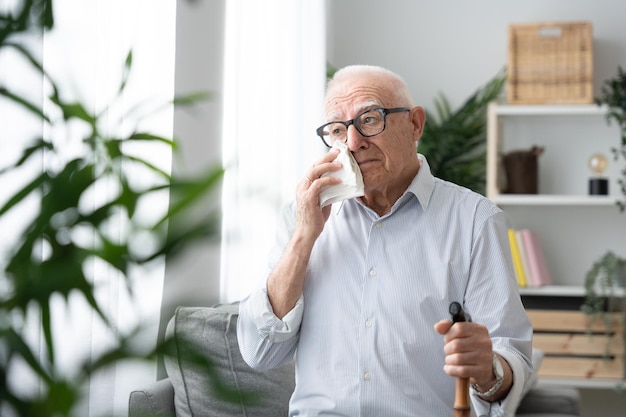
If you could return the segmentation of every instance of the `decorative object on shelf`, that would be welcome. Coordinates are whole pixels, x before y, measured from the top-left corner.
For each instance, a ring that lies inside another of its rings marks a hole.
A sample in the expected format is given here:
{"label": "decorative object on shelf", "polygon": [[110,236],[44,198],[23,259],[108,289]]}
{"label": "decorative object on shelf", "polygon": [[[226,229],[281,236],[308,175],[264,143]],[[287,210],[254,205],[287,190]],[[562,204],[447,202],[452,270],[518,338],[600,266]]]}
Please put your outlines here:
{"label": "decorative object on shelf", "polygon": [[538,158],[544,151],[544,147],[533,146],[530,150],[515,150],[501,156],[504,167],[507,185],[504,192],[510,194],[538,194]]}
{"label": "decorative object on shelf", "polygon": [[442,93],[435,102],[436,113],[426,110],[426,122],[423,133],[419,143],[418,151],[426,156],[432,172],[438,177],[466,187],[484,195],[486,182],[486,163],[487,109],[489,103],[501,95],[507,75],[502,71],[480,88],[454,112],[446,98]]}
{"label": "decorative object on shelf", "polygon": [[589,179],[589,185],[588,189],[589,195],[609,195],[609,183],[607,178],[602,176],[608,165],[608,161],[605,155],[600,153],[595,153],[589,159],[589,168],[594,172],[594,177]]}
{"label": "decorative object on shelf", "polygon": [[508,38],[507,87],[507,101],[511,104],[589,104],[593,102],[593,49],[592,26],[590,22],[548,22],[531,24],[513,24],[509,26]]}

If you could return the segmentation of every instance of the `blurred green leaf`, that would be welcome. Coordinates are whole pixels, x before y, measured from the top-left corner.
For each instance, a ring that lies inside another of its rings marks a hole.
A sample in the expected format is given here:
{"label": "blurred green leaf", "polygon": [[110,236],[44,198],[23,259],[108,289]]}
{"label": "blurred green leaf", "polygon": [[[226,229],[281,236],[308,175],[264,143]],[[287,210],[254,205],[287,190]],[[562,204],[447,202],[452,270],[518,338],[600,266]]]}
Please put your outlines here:
{"label": "blurred green leaf", "polygon": [[21,166],[39,151],[52,151],[54,148],[52,144],[46,141],[42,138],[38,138],[34,144],[24,150],[19,160],[14,164],[4,169],[0,170],[0,176],[8,171]]}
{"label": "blurred green leaf", "polygon": [[40,63],[27,48],[20,44],[13,42],[6,42],[5,46],[13,49],[20,53],[29,63],[35,69],[40,73],[47,77],[47,73],[43,67]]}
{"label": "blurred green leaf", "polygon": [[183,181],[174,179],[170,185],[173,201],[170,207],[169,213],[158,222],[155,227],[160,226],[170,218],[176,216],[189,207],[202,196],[209,190],[214,189],[220,182],[223,177],[224,171],[222,167],[211,170],[196,180],[189,180]]}
{"label": "blurred green leaf", "polygon": [[[3,8],[0,14],[0,47],[13,35],[28,31],[32,28],[41,28],[48,29],[52,28],[54,21],[52,10],[52,0],[24,0],[13,5],[14,9],[9,8],[5,9]],[[12,10],[16,10],[17,14],[10,13]]]}
{"label": "blurred green leaf", "polygon": [[176,147],[176,143],[174,140],[163,137],[145,132],[135,132],[129,136],[129,140],[134,140],[141,141],[139,140],[150,141],[156,141],[161,142],[165,144],[174,148]]}
{"label": "blurred green leaf", "polygon": [[31,113],[47,122],[50,122],[50,120],[44,113],[40,106],[32,103],[26,99],[16,94],[11,92],[5,87],[0,87],[0,95],[4,96],[10,100],[15,102],[20,105]]}
{"label": "blurred green leaf", "polygon": [[144,159],[133,156],[128,155],[126,158],[127,160],[132,161],[147,168],[151,171],[158,174],[165,179],[167,180],[171,179],[169,174],[150,162]]}
{"label": "blurred green leaf", "polygon": [[76,103],[68,103],[58,102],[54,104],[57,104],[63,112],[63,116],[65,120],[69,120],[73,118],[85,121],[90,125],[95,126],[96,124],[96,117],[92,115],[87,111],[82,103],[74,102]]}
{"label": "blurred green leaf", "polygon": [[2,329],[0,333],[2,340],[11,354],[17,354],[26,362],[35,373],[45,381],[50,382],[52,379],[48,371],[43,368],[41,363],[36,355],[32,351],[31,349],[21,336],[13,329]]}
{"label": "blurred green leaf", "polygon": [[0,216],[2,216],[21,202],[34,191],[39,189],[46,180],[47,178],[47,173],[43,173],[38,176],[32,181],[16,192],[0,209]]}
{"label": "blurred green leaf", "polygon": [[194,104],[201,101],[205,101],[210,99],[214,96],[209,92],[195,92],[177,96],[173,99],[173,104],[177,106],[186,106]]}
{"label": "blurred green leaf", "polygon": [[124,67],[122,75],[122,79],[118,93],[119,93],[123,92],[126,87],[131,72],[132,66],[133,56],[132,51],[132,50],[128,52],[125,60]]}

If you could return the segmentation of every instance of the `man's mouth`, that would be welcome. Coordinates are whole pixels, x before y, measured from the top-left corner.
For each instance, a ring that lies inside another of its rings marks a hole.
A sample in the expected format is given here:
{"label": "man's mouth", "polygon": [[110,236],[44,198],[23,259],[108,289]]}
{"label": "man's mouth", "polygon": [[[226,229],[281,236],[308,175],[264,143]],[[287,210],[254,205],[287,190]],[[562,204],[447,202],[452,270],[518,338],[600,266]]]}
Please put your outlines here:
{"label": "man's mouth", "polygon": [[368,164],[377,161],[374,159],[365,159],[361,161],[359,161],[357,162],[359,166],[360,167],[361,167]]}

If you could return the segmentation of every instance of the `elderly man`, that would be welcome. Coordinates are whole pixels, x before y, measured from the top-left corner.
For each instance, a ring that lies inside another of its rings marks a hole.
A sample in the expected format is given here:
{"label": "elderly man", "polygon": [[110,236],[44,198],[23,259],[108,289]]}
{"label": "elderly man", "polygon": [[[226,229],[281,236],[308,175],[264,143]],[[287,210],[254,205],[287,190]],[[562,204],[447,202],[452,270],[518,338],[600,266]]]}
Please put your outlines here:
{"label": "elderly man", "polygon": [[[469,190],[432,176],[426,158],[415,151],[425,124],[424,109],[413,105],[407,85],[399,76],[381,67],[351,66],[338,71],[328,85],[325,109],[327,122],[317,130],[327,147],[339,142],[345,143],[363,175],[364,195],[320,207],[320,192],[341,182],[330,173],[340,170],[335,149],[331,150],[308,170],[296,190],[295,203],[285,211],[275,253],[264,287],[252,292],[240,305],[238,335],[242,356],[253,368],[264,369],[275,367],[296,358],[296,387],[290,402],[290,416],[429,417],[451,415],[456,377],[470,378],[474,413],[498,416],[512,415],[530,372],[532,329],[519,298],[511,262],[504,215],[492,202]],[[447,311],[451,302],[459,301],[474,321],[453,324]]]}

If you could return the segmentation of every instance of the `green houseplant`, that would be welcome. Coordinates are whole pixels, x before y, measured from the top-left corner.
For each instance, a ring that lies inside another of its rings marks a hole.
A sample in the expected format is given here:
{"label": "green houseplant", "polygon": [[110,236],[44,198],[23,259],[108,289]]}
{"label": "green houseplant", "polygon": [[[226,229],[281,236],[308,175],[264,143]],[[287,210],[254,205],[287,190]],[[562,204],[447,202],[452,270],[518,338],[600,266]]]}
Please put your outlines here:
{"label": "green houseplant", "polygon": [[594,99],[597,105],[606,105],[608,109],[606,116],[607,123],[615,123],[619,128],[621,137],[620,144],[612,149],[614,161],[618,162],[622,159],[622,164],[620,172],[621,176],[618,180],[622,197],[617,203],[621,211],[624,211],[626,207],[626,71],[619,65],[616,77],[605,80],[602,86],[600,96]]}
{"label": "green houseplant", "polygon": [[[590,323],[596,320],[603,320],[609,333],[615,326],[614,320],[616,316],[618,321],[617,326],[622,328],[622,340],[626,343],[626,259],[609,250],[599,259],[595,262],[585,276],[585,300],[582,306],[582,311],[590,316]],[[600,96],[595,99],[595,103],[600,106],[607,106],[606,120],[609,124],[613,122],[618,125],[621,137],[620,144],[612,149],[613,157],[616,162],[622,161],[620,176],[618,182],[622,196],[617,202],[619,210],[623,212],[626,206],[626,73],[620,66],[615,77],[605,80],[602,86]],[[626,380],[626,350],[623,354],[624,364],[623,376]]]}
{"label": "green houseplant", "polygon": [[[0,52],[9,51],[18,56],[43,82],[49,92],[43,99],[43,104],[31,101],[11,85],[0,84],[0,99],[29,115],[43,133],[31,140],[18,157],[0,168],[0,179],[16,172],[28,172],[31,177],[5,201],[0,201],[0,218],[19,213],[26,225],[2,261],[0,276],[0,413],[22,417],[73,416],[84,392],[82,388],[93,377],[118,361],[133,360],[151,360],[169,351],[171,343],[167,340],[150,347],[140,347],[133,341],[141,326],[128,331],[119,331],[97,297],[94,284],[87,271],[89,263],[95,260],[104,264],[125,281],[131,297],[133,270],[150,267],[153,261],[174,255],[197,239],[217,237],[220,228],[219,197],[215,193],[223,175],[222,167],[209,168],[205,173],[192,178],[176,178],[128,146],[147,143],[176,151],[177,141],[139,128],[138,121],[150,114],[125,114],[125,129],[112,130],[100,128],[131,80],[133,56],[131,51],[120,66],[121,80],[117,96],[95,113],[83,102],[65,99],[62,88],[47,72],[24,40],[30,36],[54,28],[53,0],[24,0],[0,11]],[[102,352],[80,363],[76,370],[67,373],[58,366],[58,348],[55,343],[60,337],[53,324],[58,313],[52,306],[53,299],[69,302],[70,297],[82,299],[104,326],[111,330],[115,340]],[[142,216],[139,207],[154,194],[169,193],[171,203],[158,218],[150,220]],[[113,191],[109,197],[87,208],[82,203],[103,180]],[[10,379],[16,366],[36,379],[38,389],[26,390]],[[24,323],[36,323],[42,346],[34,346],[24,333]],[[185,106],[205,98],[207,94],[192,94],[161,105]],[[40,170],[21,171],[25,166],[45,159],[48,163]],[[62,151],[70,144],[78,144],[82,152],[69,156]],[[132,180],[141,172],[154,180],[146,184]],[[53,130],[66,132],[61,141],[45,133]],[[111,224],[122,225],[123,233],[111,233]],[[203,360],[198,363],[211,375],[211,364]],[[204,219],[189,215],[190,211],[206,213]],[[38,202],[34,211],[24,209],[30,202]],[[203,203],[201,211],[195,205],[199,202]],[[87,232],[89,239],[78,238]]]}
{"label": "green houseplant", "polygon": [[506,73],[502,71],[481,87],[457,109],[453,111],[446,97],[442,93],[435,101],[435,112],[426,110],[426,122],[423,134],[420,140],[419,151],[427,157],[433,174],[441,178],[464,186],[484,195],[486,178],[486,140],[487,108],[489,103],[500,96],[506,81]]}

